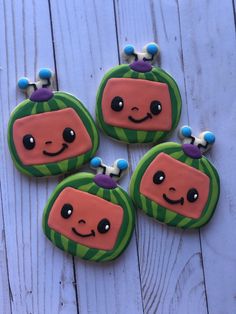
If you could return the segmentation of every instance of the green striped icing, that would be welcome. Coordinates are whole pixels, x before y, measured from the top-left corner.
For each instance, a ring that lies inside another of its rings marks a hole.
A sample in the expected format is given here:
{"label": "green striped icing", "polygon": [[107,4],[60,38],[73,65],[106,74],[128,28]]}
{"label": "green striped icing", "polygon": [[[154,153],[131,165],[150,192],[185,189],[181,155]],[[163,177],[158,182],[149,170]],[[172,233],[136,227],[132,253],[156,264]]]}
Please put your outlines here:
{"label": "green striped icing", "polygon": [[[214,213],[219,198],[220,190],[220,183],[218,173],[212,164],[203,156],[199,159],[192,159],[184,153],[180,144],[174,143],[164,143],[154,147],[145,154],[138,164],[132,176],[129,189],[130,189],[130,194],[132,199],[138,208],[142,209],[147,215],[153,217],[159,221],[171,226],[175,226],[186,229],[191,228],[197,228],[206,224],[211,218]],[[154,202],[140,193],[140,186],[143,175],[150,164],[157,156],[161,151],[176,159],[206,174],[210,179],[210,189],[207,202],[202,212],[201,216],[197,219],[190,218],[171,211],[164,207]]]}
{"label": "green striped icing", "polygon": [[[173,78],[169,74],[163,70],[157,67],[153,67],[151,71],[146,73],[139,73],[134,71],[127,65],[120,65],[115,67],[106,73],[101,82],[98,91],[97,95],[96,116],[99,127],[109,136],[118,140],[128,143],[140,143],[157,142],[162,140],[170,134],[176,127],[179,121],[180,117],[182,104],[181,99],[180,93],[177,85]],[[125,128],[116,127],[106,124],[103,118],[102,107],[102,102],[103,92],[107,82],[110,78],[125,78],[142,79],[153,81],[166,83],[168,85],[169,89],[172,106],[172,124],[171,131],[149,131],[133,130]]]}
{"label": "green striped icing", "polygon": [[[88,111],[78,99],[68,93],[60,92],[54,92],[54,96],[48,102],[33,102],[28,99],[19,104],[12,113],[8,125],[8,144],[12,158],[18,170],[27,175],[39,177],[57,175],[75,170],[79,168],[83,164],[90,160],[90,159],[97,151],[99,144],[99,135],[93,119]],[[61,110],[67,108],[73,108],[82,120],[91,139],[92,143],[92,148],[82,155],[57,162],[40,165],[24,165],[21,161],[16,150],[13,139],[13,128],[14,122],[18,119],[31,115],[47,112]]]}
{"label": "green striped icing", "polygon": [[[130,197],[122,188],[118,187],[114,189],[105,189],[98,186],[93,182],[94,175],[87,173],[78,173],[63,180],[55,189],[49,199],[45,207],[43,215],[42,224],[45,235],[59,248],[75,256],[78,256],[86,260],[101,261],[108,261],[117,258],[125,249],[129,243],[134,229],[135,217],[135,210]],[[120,205],[123,209],[123,221],[115,244],[112,250],[108,251],[91,248],[77,243],[69,239],[63,235],[51,229],[48,225],[48,220],[51,209],[58,196],[65,187],[71,187],[95,195],[112,203]]]}

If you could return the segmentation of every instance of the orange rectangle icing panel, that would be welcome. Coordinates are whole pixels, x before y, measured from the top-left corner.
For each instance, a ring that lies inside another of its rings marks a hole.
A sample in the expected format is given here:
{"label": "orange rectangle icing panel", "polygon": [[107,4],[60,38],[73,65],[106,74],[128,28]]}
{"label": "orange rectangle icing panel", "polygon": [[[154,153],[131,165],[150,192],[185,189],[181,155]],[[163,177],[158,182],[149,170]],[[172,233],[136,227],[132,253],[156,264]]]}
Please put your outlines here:
{"label": "orange rectangle icing panel", "polygon": [[70,108],[53,111],[27,116],[16,120],[13,126],[13,138],[15,147],[18,155],[24,165],[36,165],[52,163],[78,156],[88,151],[92,148],[92,144],[91,139],[81,119],[74,109]]}
{"label": "orange rectangle icing panel", "polygon": [[95,195],[69,187],[66,187],[59,195],[53,205],[49,216],[48,223],[49,227],[68,238],[76,242],[76,243],[84,245],[90,248],[94,248],[104,250],[112,250],[115,245],[123,219],[123,208],[119,205],[114,204]]}
{"label": "orange rectangle icing panel", "polygon": [[158,204],[172,211],[187,217],[196,219],[200,217],[202,212],[204,209],[208,199],[210,184],[210,179],[206,174],[164,153],[160,153],[149,165],[142,178],[140,186],[140,193],[147,197]]}
{"label": "orange rectangle icing panel", "polygon": [[164,83],[139,79],[123,78],[110,78],[105,87],[102,99],[102,110],[105,123],[112,126],[136,130],[155,131],[162,130],[167,131],[171,130],[172,124],[172,107],[168,85]]}

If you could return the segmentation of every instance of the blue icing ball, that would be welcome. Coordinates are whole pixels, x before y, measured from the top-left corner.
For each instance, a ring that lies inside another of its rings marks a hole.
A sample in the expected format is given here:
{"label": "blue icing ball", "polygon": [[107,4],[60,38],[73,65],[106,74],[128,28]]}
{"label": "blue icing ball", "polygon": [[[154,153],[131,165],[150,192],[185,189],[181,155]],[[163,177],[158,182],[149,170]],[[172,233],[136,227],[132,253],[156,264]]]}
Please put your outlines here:
{"label": "blue icing ball", "polygon": [[101,158],[97,157],[95,157],[91,159],[90,164],[91,166],[96,168],[100,166],[102,162]]}
{"label": "blue icing ball", "polygon": [[26,89],[29,85],[29,79],[25,77],[23,77],[19,79],[18,82],[18,87],[21,89]]}
{"label": "blue icing ball", "polygon": [[127,55],[132,55],[134,52],[134,46],[130,45],[127,45],[124,49],[124,53]]}
{"label": "blue icing ball", "polygon": [[146,49],[149,54],[153,55],[157,53],[158,51],[158,46],[156,44],[152,43],[150,44],[148,44]]}
{"label": "blue icing ball", "polygon": [[120,170],[124,170],[128,168],[128,162],[126,160],[122,159],[117,162],[117,166]]}
{"label": "blue icing ball", "polygon": [[215,136],[212,132],[208,132],[204,134],[204,140],[210,144],[213,144],[215,141]]}
{"label": "blue icing ball", "polygon": [[181,132],[184,137],[190,137],[192,133],[192,131],[190,127],[189,126],[185,126],[181,128]]}
{"label": "blue icing ball", "polygon": [[44,68],[39,71],[39,75],[40,79],[47,79],[51,78],[52,74],[51,70],[46,68]]}

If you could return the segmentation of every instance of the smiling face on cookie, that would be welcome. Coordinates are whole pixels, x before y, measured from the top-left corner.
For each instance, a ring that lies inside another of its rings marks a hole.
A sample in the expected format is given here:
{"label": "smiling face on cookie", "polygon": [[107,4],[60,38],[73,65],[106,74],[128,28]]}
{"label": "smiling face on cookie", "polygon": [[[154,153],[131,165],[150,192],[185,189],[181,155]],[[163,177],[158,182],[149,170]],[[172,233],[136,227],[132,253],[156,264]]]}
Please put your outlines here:
{"label": "smiling face on cookie", "polygon": [[83,259],[97,261],[106,261],[115,259],[125,250],[131,238],[134,229],[135,211],[132,201],[126,191],[117,185],[106,185],[107,181],[101,180],[101,174],[94,175],[90,173],[80,172],[65,179],[56,187],[46,205],[43,214],[43,227],[46,237],[59,248],[75,256],[79,256]]}
{"label": "smiling face on cookie", "polygon": [[149,216],[165,224],[186,229],[193,228],[197,228],[206,224],[211,218],[214,212],[219,198],[220,188],[220,183],[218,174],[216,170],[209,160],[200,154],[193,154],[192,157],[188,153],[193,151],[187,151],[185,146],[172,142],[156,145],[141,158],[131,178],[130,185],[130,195],[136,206],[144,211]]}
{"label": "smiling face on cookie", "polygon": [[83,123],[77,113],[71,108],[67,108],[61,110],[42,113],[21,118],[16,120],[13,126],[13,138],[16,150],[21,160],[24,165],[30,165],[45,164],[59,161],[83,154],[91,149],[92,143],[89,135]]}
{"label": "smiling face on cookie", "polygon": [[116,242],[121,226],[123,219],[123,210],[121,206],[110,202],[99,197],[83,191],[77,190],[71,187],[67,187],[59,194],[53,205],[49,216],[48,223],[49,227],[77,243],[87,246],[87,247],[105,250],[112,250]]}
{"label": "smiling face on cookie", "polygon": [[181,114],[181,96],[177,85],[175,81],[169,74],[159,67],[150,66],[144,71],[139,71],[131,65],[124,64],[115,67],[105,74],[98,89],[96,105],[96,115],[97,121],[100,127],[108,136],[126,143],[156,143],[163,139],[176,128]]}
{"label": "smiling face on cookie", "polygon": [[160,153],[149,166],[143,176],[140,186],[140,192],[151,200],[172,211],[187,217],[196,219],[200,217],[202,212],[205,207],[208,198],[210,185],[210,180],[208,176],[200,171],[175,159],[164,153]]}
{"label": "smiling face on cookie", "polygon": [[[47,92],[47,88],[42,88],[35,91],[30,98],[19,104],[11,114],[8,125],[8,143],[10,152],[13,160],[18,170],[27,175],[39,177],[57,175],[78,169],[82,164],[87,162],[95,153],[99,144],[99,137],[98,132],[92,117],[82,103],[77,98],[70,94],[63,92]],[[45,99],[41,96],[47,96],[49,94],[50,98]],[[40,98],[36,100],[36,96],[40,96]]]}
{"label": "smiling face on cookie", "polygon": [[135,130],[154,131],[170,131],[172,124],[172,112],[171,101],[168,86],[167,84],[158,82],[143,80],[142,79],[136,80],[129,78],[113,78],[108,81],[103,93],[102,104],[102,110],[105,122],[109,125]]}
{"label": "smiling face on cookie", "polygon": [[143,210],[145,214],[159,221],[168,225],[185,229],[198,228],[205,225],[211,218],[214,212],[219,198],[220,190],[220,183],[217,171],[208,159],[200,154],[192,154],[195,150],[186,149],[185,144],[181,145],[173,142],[158,144],[148,151],[139,162],[131,177],[130,184],[130,195],[137,208]]}

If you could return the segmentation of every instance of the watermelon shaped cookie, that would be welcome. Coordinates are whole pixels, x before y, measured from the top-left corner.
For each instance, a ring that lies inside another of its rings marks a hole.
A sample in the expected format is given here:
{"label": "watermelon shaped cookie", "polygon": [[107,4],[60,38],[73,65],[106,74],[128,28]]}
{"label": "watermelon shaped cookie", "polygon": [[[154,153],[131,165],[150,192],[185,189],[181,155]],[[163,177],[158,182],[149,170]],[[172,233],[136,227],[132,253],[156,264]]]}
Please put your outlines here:
{"label": "watermelon shaped cookie", "polygon": [[100,158],[96,157],[91,160],[91,166],[98,169],[97,176],[90,173],[79,173],[71,176],[62,181],[56,188],[52,194],[44,210],[43,219],[43,228],[46,235],[57,247],[73,255],[87,260],[100,261],[108,261],[117,258],[124,250],[127,246],[133,233],[135,217],[135,211],[131,200],[129,196],[122,188],[117,185],[116,181],[128,167],[127,161],[121,159],[117,160],[112,167],[108,167],[103,164]]}
{"label": "watermelon shaped cookie", "polygon": [[175,129],[179,121],[181,112],[181,96],[177,85],[174,79],[166,72],[159,67],[155,67],[150,64],[155,58],[159,52],[156,44],[152,43],[145,46],[142,53],[136,52],[133,46],[130,45],[125,47],[124,52],[125,57],[130,64],[124,64],[115,67],[105,74],[99,87],[97,95],[96,116],[100,128],[109,136],[117,140],[129,143],[154,143],[164,139]]}
{"label": "watermelon shaped cookie", "polygon": [[18,105],[11,114],[8,126],[8,142],[11,155],[14,162],[19,171],[27,175],[39,177],[57,175],[77,169],[94,155],[99,145],[99,139],[97,130],[94,122],[91,116],[87,110],[79,100],[70,94],[58,91],[53,92],[49,89],[51,82],[52,72],[46,68],[39,71],[39,81],[31,84],[27,78],[23,78],[19,80],[18,85],[21,89],[25,89],[30,97]]}
{"label": "watermelon shaped cookie", "polygon": [[148,215],[167,225],[175,226],[183,228],[197,228],[206,224],[211,218],[215,210],[218,201],[220,190],[220,183],[218,174],[216,170],[209,160],[202,155],[203,151],[208,150],[215,141],[214,135],[210,132],[203,132],[197,137],[192,136],[192,130],[187,126],[183,126],[180,131],[180,135],[183,140],[183,145],[171,142],[158,145],[149,150],[140,161],[132,176],[130,184],[130,195],[137,207],[141,209]]}

